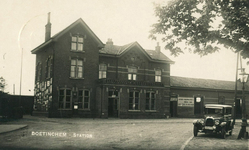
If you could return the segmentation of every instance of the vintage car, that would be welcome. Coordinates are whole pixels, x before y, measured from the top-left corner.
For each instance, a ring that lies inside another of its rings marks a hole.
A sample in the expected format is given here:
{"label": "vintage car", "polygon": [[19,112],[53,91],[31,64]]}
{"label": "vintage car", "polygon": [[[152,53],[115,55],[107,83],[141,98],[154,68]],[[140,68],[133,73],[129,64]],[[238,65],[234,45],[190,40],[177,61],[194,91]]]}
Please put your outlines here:
{"label": "vintage car", "polygon": [[206,104],[204,107],[204,115],[203,119],[195,120],[193,123],[194,126],[193,129],[194,136],[197,136],[198,132],[207,133],[212,133],[217,134],[215,133],[220,133],[222,138],[226,139],[226,134],[228,131],[229,135],[232,135],[233,126],[232,115],[232,106],[228,105],[214,104]]}

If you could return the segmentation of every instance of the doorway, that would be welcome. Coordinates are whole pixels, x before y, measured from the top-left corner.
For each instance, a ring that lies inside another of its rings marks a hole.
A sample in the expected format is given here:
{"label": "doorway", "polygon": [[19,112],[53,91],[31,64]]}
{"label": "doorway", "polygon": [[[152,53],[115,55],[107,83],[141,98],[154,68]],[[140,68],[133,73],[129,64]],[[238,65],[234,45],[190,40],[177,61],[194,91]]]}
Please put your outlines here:
{"label": "doorway", "polygon": [[203,113],[204,101],[204,97],[202,96],[195,96],[194,99],[194,114],[197,115],[202,115]]}
{"label": "doorway", "polygon": [[177,117],[177,101],[170,101],[170,113],[171,117]]}
{"label": "doorway", "polygon": [[108,101],[108,117],[118,117],[117,100],[118,101],[116,98],[109,98]]}
{"label": "doorway", "polygon": [[110,90],[108,93],[108,118],[112,117],[115,118],[119,117],[119,94],[118,90]]}
{"label": "doorway", "polygon": [[242,99],[236,99],[235,106],[236,115],[236,119],[241,119],[242,117]]}

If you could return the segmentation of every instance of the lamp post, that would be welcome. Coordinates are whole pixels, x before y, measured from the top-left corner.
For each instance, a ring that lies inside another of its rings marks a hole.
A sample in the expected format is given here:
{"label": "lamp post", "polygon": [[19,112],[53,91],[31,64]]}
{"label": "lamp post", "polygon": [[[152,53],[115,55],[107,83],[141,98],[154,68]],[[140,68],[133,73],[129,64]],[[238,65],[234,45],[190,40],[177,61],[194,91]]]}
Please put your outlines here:
{"label": "lamp post", "polygon": [[241,74],[241,80],[240,80],[242,83],[242,121],[241,128],[238,138],[239,140],[242,137],[247,138],[246,131],[247,121],[246,110],[245,95],[245,83],[246,83],[248,78],[248,74],[245,72],[245,68],[242,68],[241,71],[240,76]]}

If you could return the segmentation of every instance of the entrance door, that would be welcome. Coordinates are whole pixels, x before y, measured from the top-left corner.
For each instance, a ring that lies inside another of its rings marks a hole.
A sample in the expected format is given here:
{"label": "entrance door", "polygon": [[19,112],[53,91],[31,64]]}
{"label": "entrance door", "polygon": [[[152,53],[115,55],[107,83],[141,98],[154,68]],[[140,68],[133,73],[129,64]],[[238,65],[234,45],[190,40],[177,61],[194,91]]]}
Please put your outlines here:
{"label": "entrance door", "polygon": [[78,105],[77,92],[73,92],[72,106],[72,112],[73,116],[77,116],[78,114]]}
{"label": "entrance door", "polygon": [[177,117],[177,101],[170,101],[170,111],[171,117]]}
{"label": "entrance door", "polygon": [[203,103],[204,99],[202,96],[197,96],[195,97],[194,98],[194,114],[196,115],[200,115],[203,113],[204,101]]}
{"label": "entrance door", "polygon": [[118,101],[116,98],[109,98],[108,101],[108,117],[118,117],[117,100]]}
{"label": "entrance door", "polygon": [[236,115],[236,119],[241,119],[242,117],[242,99],[236,99],[235,105],[236,109],[235,107]]}

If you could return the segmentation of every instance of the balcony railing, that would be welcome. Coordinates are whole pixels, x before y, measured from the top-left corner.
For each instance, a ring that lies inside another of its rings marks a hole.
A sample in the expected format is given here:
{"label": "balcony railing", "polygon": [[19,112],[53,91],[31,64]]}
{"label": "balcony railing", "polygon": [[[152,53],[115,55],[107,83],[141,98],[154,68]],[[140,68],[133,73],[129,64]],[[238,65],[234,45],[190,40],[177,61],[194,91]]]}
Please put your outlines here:
{"label": "balcony railing", "polygon": [[124,80],[108,79],[99,79],[98,82],[100,84],[107,84],[122,85],[129,85],[144,86],[151,86],[164,87],[164,84],[160,82],[156,82],[140,81],[128,80]]}

